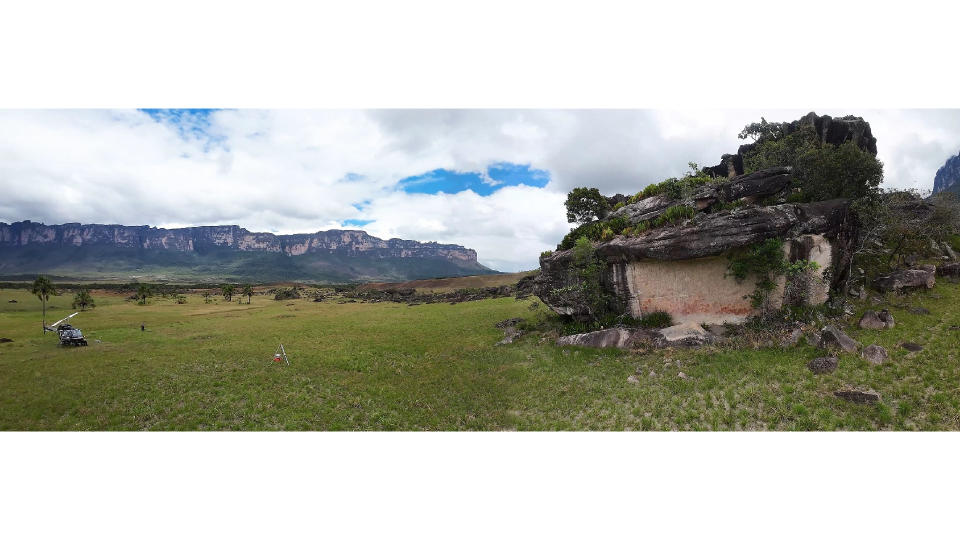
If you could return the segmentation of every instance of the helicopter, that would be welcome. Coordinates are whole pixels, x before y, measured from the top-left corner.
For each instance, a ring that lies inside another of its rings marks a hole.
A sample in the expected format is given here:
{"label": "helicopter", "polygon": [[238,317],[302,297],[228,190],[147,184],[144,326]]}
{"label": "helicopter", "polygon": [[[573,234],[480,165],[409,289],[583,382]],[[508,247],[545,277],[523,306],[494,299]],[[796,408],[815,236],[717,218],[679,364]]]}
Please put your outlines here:
{"label": "helicopter", "polygon": [[44,332],[50,331],[58,333],[60,346],[87,346],[88,344],[79,328],[75,328],[69,324],[61,324],[76,315],[80,312],[76,312],[48,326],[44,324]]}

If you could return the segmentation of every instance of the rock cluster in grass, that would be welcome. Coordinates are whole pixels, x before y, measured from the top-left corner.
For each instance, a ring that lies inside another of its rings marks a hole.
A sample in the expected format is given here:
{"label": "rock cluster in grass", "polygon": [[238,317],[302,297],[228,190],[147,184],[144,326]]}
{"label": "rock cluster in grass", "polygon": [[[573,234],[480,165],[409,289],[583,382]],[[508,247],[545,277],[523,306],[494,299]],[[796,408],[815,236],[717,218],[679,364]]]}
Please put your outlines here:
{"label": "rock cluster in grass", "polygon": [[684,323],[660,329],[653,329],[617,327],[585,333],[563,336],[556,340],[556,344],[560,346],[576,346],[598,348],[611,348],[632,349],[644,346],[659,348],[676,347],[693,347],[717,343],[723,339],[704,329],[701,325],[692,323]]}

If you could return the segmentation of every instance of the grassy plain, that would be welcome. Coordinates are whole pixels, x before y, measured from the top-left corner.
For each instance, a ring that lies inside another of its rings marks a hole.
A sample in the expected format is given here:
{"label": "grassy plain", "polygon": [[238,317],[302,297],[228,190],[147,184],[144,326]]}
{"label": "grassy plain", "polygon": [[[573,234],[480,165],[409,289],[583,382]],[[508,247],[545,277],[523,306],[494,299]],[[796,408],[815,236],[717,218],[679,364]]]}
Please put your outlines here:
{"label": "grassy plain", "polygon": [[[813,347],[741,349],[671,350],[646,353],[554,347],[551,339],[532,333],[507,346],[494,346],[503,335],[493,324],[506,318],[543,316],[526,302],[505,298],[455,304],[336,303],[307,300],[278,301],[256,295],[251,303],[204,303],[200,295],[189,295],[187,304],[156,298],[143,307],[117,296],[94,291],[97,307],[73,319],[90,340],[90,347],[60,349],[53,334],[40,334],[40,302],[23,290],[0,290],[0,336],[14,341],[0,344],[0,430],[956,430],[960,427],[960,285],[940,282],[934,291],[891,300],[897,326],[886,331],[846,330],[865,345],[877,343],[889,349],[892,360],[876,367],[853,355],[843,355],[834,374],[815,376],[804,365],[819,353]],[[872,388],[883,396],[880,404],[862,406],[840,400],[831,393],[847,385]],[[66,294],[50,301],[48,321],[72,313]],[[292,365],[276,364],[270,360],[279,341],[284,343]],[[924,350],[913,354],[897,346],[907,340],[923,344]],[[905,306],[928,308],[930,315],[912,314]],[[627,382],[636,373],[638,383]]]}

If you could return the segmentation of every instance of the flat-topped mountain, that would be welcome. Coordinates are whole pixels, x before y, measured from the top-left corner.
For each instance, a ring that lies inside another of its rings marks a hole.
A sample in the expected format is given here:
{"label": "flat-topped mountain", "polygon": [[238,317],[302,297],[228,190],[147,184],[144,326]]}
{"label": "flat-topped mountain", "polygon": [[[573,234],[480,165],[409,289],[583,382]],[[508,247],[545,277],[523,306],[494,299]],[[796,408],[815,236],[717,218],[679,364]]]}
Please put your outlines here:
{"label": "flat-topped mountain", "polygon": [[157,227],[69,223],[58,225],[22,221],[9,224],[0,222],[0,275],[8,276],[41,272],[70,277],[113,279],[139,278],[166,279],[229,279],[278,280],[293,279],[323,282],[372,281],[459,276],[494,272],[478,263],[476,251],[457,245],[397,239],[382,240],[359,230],[331,230],[305,234],[279,235],[249,231],[236,225],[194,227],[167,229]]}

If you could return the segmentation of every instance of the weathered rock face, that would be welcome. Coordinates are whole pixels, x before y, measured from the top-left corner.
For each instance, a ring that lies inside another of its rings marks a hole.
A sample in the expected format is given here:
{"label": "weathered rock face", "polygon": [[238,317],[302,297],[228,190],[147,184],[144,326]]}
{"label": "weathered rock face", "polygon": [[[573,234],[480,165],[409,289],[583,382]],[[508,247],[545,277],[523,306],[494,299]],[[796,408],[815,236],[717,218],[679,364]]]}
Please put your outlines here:
{"label": "weathered rock face", "polygon": [[177,229],[161,229],[152,227],[69,223],[61,225],[48,225],[26,221],[9,224],[0,222],[0,247],[23,247],[37,245],[57,247],[106,246],[151,250],[168,250],[186,252],[227,248],[239,251],[257,251],[281,253],[294,256],[314,252],[338,253],[350,256],[395,257],[438,257],[475,264],[477,258],[476,251],[461,246],[397,239],[382,240],[359,230],[330,230],[310,234],[276,235],[269,233],[254,233],[235,225],[193,227]]}
{"label": "weathered rock face", "polygon": [[[765,207],[751,206],[731,211],[701,213],[684,223],[652,230],[635,237],[618,236],[609,241],[595,244],[597,254],[608,263],[609,272],[605,277],[605,287],[636,317],[655,311],[667,311],[679,322],[740,322],[755,310],[747,297],[754,289],[756,283],[752,277],[739,283],[727,274],[728,260],[723,255],[733,249],[747,246],[772,238],[794,238],[785,245],[786,255],[792,260],[814,260],[820,264],[819,277],[833,266],[835,247],[829,238],[846,220],[848,204],[844,199],[806,204],[785,204]],[[554,291],[573,285],[570,268],[573,259],[571,251],[559,251],[540,258],[541,271],[534,281],[535,293],[557,313],[575,316],[580,315],[578,307]],[[822,303],[828,297],[829,285],[824,279],[811,280],[810,302]],[[775,296],[783,294],[782,283]],[[725,195],[713,193],[722,200]],[[766,178],[777,178],[774,173]]]}
{"label": "weathered rock face", "polygon": [[960,153],[959,155],[950,157],[936,173],[933,186],[933,194],[949,190],[960,194]]}
{"label": "weathered rock face", "polygon": [[898,291],[905,288],[916,288],[920,287],[930,289],[934,287],[935,283],[936,267],[932,265],[922,265],[916,268],[901,269],[888,275],[879,277],[874,281],[874,285],[878,290],[886,292],[893,291]]}

